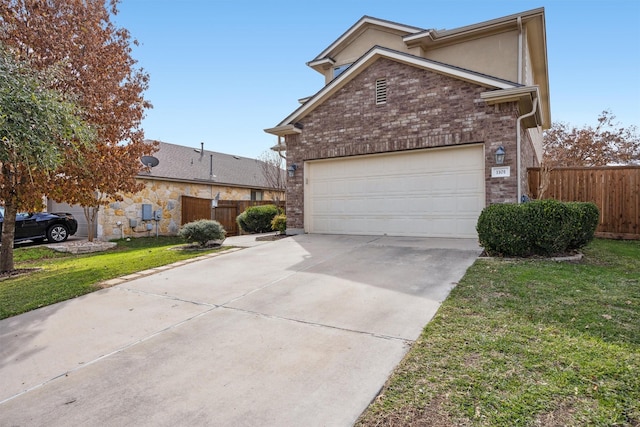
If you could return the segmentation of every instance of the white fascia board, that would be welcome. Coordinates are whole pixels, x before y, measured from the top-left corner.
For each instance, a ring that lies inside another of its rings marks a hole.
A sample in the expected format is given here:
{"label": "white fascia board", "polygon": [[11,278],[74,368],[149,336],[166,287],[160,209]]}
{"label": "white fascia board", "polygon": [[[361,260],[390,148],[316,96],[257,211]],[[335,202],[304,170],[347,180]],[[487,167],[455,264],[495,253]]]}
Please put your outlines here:
{"label": "white fascia board", "polygon": [[432,40],[434,40],[434,30],[429,30],[418,33],[409,35],[408,35],[402,38],[405,43],[408,43],[414,40],[419,40],[428,37]]}
{"label": "white fascia board", "polygon": [[314,67],[324,65],[326,64],[331,65],[335,64],[335,60],[334,60],[330,58],[323,58],[311,61],[306,64],[310,67]]}
{"label": "white fascia board", "polygon": [[428,37],[432,40],[441,39],[449,37],[453,37],[465,34],[471,34],[475,32],[479,32],[506,25],[516,25],[517,18],[527,19],[533,16],[544,14],[544,8],[538,8],[502,17],[491,20],[469,25],[448,30],[443,30],[439,31],[435,30],[408,35],[403,38],[404,42],[406,43]]}
{"label": "white fascia board", "polygon": [[532,86],[527,86],[512,88],[484,92],[480,94],[481,98],[491,105],[492,104],[500,103],[517,101],[524,96],[529,95],[533,98],[535,97],[539,97],[539,88],[536,84]]}
{"label": "white fascia board", "polygon": [[286,142],[282,141],[281,141],[277,144],[275,145],[270,148],[270,150],[277,152],[280,152],[287,151]]}
{"label": "white fascia board", "polygon": [[488,105],[492,105],[509,102],[517,102],[528,108],[532,106],[535,99],[538,99],[538,105],[536,113],[536,123],[542,124],[545,110],[545,107],[541,101],[539,86],[535,85],[528,86],[509,89],[489,91],[480,94],[481,99],[485,100]]}
{"label": "white fascia board", "polygon": [[298,128],[292,124],[282,124],[272,128],[264,129],[264,132],[278,136],[282,136],[301,133],[301,129]]}
{"label": "white fascia board", "polygon": [[372,62],[380,58],[387,58],[410,65],[453,77],[483,86],[499,89],[508,89],[516,87],[518,84],[465,70],[412,55],[376,46],[318,92],[310,98],[308,101],[279,123],[277,129],[282,126],[286,126],[302,117],[316,106],[321,101],[336,90],[343,86],[355,76],[361,72]]}
{"label": "white fascia board", "polygon": [[326,57],[333,49],[347,39],[364,25],[370,24],[410,33],[422,32],[425,29],[418,28],[380,19],[367,16],[364,16],[351,27],[341,36],[323,51],[307,64],[311,66],[311,64]]}

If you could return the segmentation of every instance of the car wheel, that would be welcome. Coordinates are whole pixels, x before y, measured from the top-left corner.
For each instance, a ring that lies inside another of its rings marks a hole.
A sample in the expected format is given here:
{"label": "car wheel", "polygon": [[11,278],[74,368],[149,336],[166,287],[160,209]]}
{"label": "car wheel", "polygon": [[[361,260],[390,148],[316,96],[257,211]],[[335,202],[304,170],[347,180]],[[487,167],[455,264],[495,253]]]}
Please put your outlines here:
{"label": "car wheel", "polygon": [[51,242],[62,242],[66,241],[69,235],[67,227],[61,224],[56,224],[48,229],[47,234],[47,239]]}

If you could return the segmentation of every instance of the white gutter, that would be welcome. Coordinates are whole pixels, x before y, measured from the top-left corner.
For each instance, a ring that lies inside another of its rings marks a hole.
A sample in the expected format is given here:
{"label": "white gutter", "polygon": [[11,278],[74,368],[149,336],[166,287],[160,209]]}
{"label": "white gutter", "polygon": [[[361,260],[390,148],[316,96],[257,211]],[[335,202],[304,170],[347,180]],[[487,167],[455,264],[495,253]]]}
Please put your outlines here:
{"label": "white gutter", "polygon": [[517,61],[518,73],[517,82],[522,85],[522,63],[523,51],[522,53],[523,47],[523,36],[522,17],[518,15],[517,19],[518,29],[518,56]]}
{"label": "white gutter", "polygon": [[533,101],[533,107],[531,112],[522,115],[517,118],[517,127],[516,125],[517,133],[517,203],[521,203],[522,199],[521,170],[521,121],[526,118],[535,115],[537,110],[538,104],[538,97],[536,96]]}

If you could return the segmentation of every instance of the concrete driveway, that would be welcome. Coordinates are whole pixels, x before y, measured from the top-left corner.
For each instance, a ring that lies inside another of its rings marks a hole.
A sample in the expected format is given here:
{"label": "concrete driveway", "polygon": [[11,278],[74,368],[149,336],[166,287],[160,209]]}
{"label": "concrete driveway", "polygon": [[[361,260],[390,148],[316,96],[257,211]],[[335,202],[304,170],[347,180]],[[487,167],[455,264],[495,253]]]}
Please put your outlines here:
{"label": "concrete driveway", "polygon": [[476,241],[354,236],[300,235],[225,254],[140,278],[82,297],[0,321],[0,426],[174,425],[350,426],[374,397],[452,288],[480,253]]}

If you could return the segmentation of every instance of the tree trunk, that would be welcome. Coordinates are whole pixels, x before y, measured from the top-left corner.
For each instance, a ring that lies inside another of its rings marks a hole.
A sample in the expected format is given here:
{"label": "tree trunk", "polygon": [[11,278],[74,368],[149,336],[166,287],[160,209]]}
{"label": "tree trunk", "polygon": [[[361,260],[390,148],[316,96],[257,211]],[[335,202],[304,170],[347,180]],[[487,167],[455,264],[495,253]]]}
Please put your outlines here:
{"label": "tree trunk", "polygon": [[96,206],[84,206],[83,208],[86,220],[87,220],[88,232],[88,241],[92,243],[95,237],[94,233],[95,227],[95,222],[100,205]]}
{"label": "tree trunk", "polygon": [[550,184],[550,176],[552,169],[547,162],[542,162],[540,169],[538,196],[536,197],[540,200],[544,199],[547,191]]}
{"label": "tree trunk", "polygon": [[13,242],[15,234],[15,224],[17,212],[16,206],[8,201],[6,201],[5,205],[4,218],[2,226],[2,230],[0,252],[0,272],[4,273],[14,270],[13,246]]}

